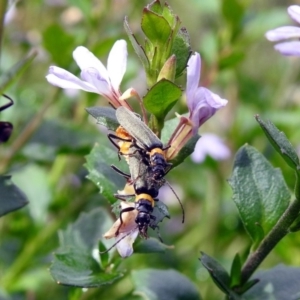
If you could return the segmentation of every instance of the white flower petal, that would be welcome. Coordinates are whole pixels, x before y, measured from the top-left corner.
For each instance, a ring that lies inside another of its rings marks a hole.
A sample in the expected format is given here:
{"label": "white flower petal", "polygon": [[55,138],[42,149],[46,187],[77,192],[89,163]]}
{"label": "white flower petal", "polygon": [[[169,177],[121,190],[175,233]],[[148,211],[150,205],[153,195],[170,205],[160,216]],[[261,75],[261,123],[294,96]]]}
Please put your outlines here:
{"label": "white flower petal", "polygon": [[127,52],[127,44],[125,40],[120,40],[116,41],[111,50],[108,57],[107,65],[107,69],[110,79],[112,85],[115,90],[115,91],[119,91],[119,87],[126,70],[127,58],[128,53]]}
{"label": "white flower petal", "polygon": [[85,90],[85,91],[97,93],[97,89],[87,82],[85,82],[81,80],[77,77],[71,73],[61,68],[52,66],[49,69],[49,73],[46,77],[47,81],[53,85],[63,88],[78,89]]}
{"label": "white flower petal", "polygon": [[[139,233],[138,228],[135,230],[129,235],[124,238],[123,237],[128,233],[122,233],[118,235],[117,240],[118,241],[119,239],[120,241],[116,246],[118,251],[121,257],[122,256],[124,258],[129,256],[132,255],[133,251],[133,247],[132,246]],[[120,240],[121,238],[123,240]]]}
{"label": "white flower petal", "polygon": [[280,27],[273,30],[267,31],[265,34],[266,38],[270,41],[279,41],[284,39],[295,38],[299,38],[300,36],[300,29],[299,27],[291,26],[282,26],[284,27]]}
{"label": "white flower petal", "polygon": [[291,5],[293,6],[289,6],[287,10],[288,12],[288,13],[293,20],[299,23],[300,23],[300,6],[296,5]]}
{"label": "white flower petal", "polygon": [[231,154],[231,152],[227,145],[218,136],[214,134],[203,134],[196,144],[195,149],[191,156],[192,160],[197,163],[200,163],[204,161],[206,156],[208,155],[213,158],[213,159],[218,161],[221,160],[225,160],[229,158]]}
{"label": "white flower petal", "polygon": [[79,67],[82,71],[89,68],[95,68],[100,73],[102,77],[106,79],[106,81],[109,81],[109,78],[108,73],[105,67],[99,59],[92,53],[86,48],[82,46],[78,46],[73,52],[73,57]]}
{"label": "white flower petal", "polygon": [[90,68],[83,70],[81,73],[81,77],[86,81],[93,85],[99,94],[106,96],[109,98],[113,98],[113,94],[110,88],[110,84],[106,79],[106,78],[101,77],[102,73],[101,75],[95,68]]}
{"label": "white flower petal", "polygon": [[191,56],[188,62],[187,73],[187,81],[186,90],[187,104],[190,110],[192,110],[194,106],[194,94],[199,84],[201,68],[201,59],[200,54],[196,52],[195,54]]}
{"label": "white flower petal", "polygon": [[295,42],[290,42],[280,43],[274,46],[275,50],[279,51],[282,54],[286,56],[300,56],[300,41],[293,41]]}

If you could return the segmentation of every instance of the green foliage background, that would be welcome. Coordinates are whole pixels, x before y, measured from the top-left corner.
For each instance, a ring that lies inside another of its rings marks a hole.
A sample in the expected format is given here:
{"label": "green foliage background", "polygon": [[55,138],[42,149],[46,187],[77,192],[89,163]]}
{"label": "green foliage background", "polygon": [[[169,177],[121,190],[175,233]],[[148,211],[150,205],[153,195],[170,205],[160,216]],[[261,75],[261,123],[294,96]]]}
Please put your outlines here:
{"label": "green foliage background", "polygon": [[[271,43],[264,38],[264,32],[280,25],[292,24],[286,12],[288,1],[178,0],[168,0],[170,5],[190,34],[192,49],[202,54],[202,84],[229,100],[229,104],[200,129],[200,134],[212,132],[222,137],[234,153],[229,161],[216,162],[209,158],[202,164],[196,164],[188,159],[168,174],[167,179],[178,190],[186,211],[186,223],[181,225],[181,209],[171,193],[166,198],[172,218],[164,222],[160,228],[165,243],[175,247],[161,254],[138,254],[120,262],[125,272],[124,277],[113,286],[105,286],[83,292],[77,288],[56,285],[49,272],[53,252],[59,247],[58,230],[65,229],[83,213],[102,206],[110,214],[110,206],[99,192],[98,187],[86,178],[85,157],[96,143],[110,147],[108,139],[95,125],[95,120],[88,116],[84,107],[107,104],[105,99],[97,95],[83,92],[72,95],[47,83],[45,76],[50,65],[57,65],[79,75],[79,70],[72,58],[72,51],[80,44],[88,48],[105,63],[110,49],[116,39],[127,39],[123,26],[123,18],[127,15],[131,28],[138,37],[142,38],[139,24],[142,10],[149,2],[143,0],[91,1],[72,0],[60,1],[18,1],[14,17],[5,27],[1,56],[1,73],[7,70],[33,48],[38,51],[38,55],[30,66],[14,82],[5,92],[15,100],[15,105],[0,114],[1,119],[14,123],[14,131],[9,142],[0,146],[0,174],[12,174],[12,180],[27,196],[30,203],[24,208],[0,218],[0,299],[116,299],[142,299],[131,294],[135,287],[132,280],[143,268],[175,269],[193,281],[204,299],[220,299],[221,294],[198,259],[202,250],[219,261],[228,269],[236,253],[246,253],[250,242],[232,199],[232,192],[227,180],[231,175],[234,155],[241,146],[247,143],[259,149],[275,167],[281,167],[289,188],[294,186],[293,174],[271,147],[253,116],[258,113],[265,119],[270,119],[287,135],[294,146],[299,147],[300,134],[299,127],[300,102],[298,82],[300,58],[287,58],[274,51]],[[300,235],[296,233],[282,240],[261,267],[268,268],[281,263],[296,266],[300,266]],[[129,47],[128,66],[122,85],[122,90],[134,85],[143,95],[146,91],[145,80],[141,78],[141,65],[132,48]],[[186,113],[186,106],[183,99],[172,112]]]}

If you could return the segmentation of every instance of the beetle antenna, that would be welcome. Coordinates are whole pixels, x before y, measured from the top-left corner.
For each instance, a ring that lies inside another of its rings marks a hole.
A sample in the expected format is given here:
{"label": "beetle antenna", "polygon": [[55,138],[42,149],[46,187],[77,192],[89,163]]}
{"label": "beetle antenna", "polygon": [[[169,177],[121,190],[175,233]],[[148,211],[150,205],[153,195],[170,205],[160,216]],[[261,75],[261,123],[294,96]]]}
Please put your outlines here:
{"label": "beetle antenna", "polygon": [[182,202],[181,201],[176,193],[172,187],[169,183],[169,182],[166,181],[166,183],[172,191],[176,197],[181,207],[182,213],[182,223],[184,223],[185,218],[185,214]]}

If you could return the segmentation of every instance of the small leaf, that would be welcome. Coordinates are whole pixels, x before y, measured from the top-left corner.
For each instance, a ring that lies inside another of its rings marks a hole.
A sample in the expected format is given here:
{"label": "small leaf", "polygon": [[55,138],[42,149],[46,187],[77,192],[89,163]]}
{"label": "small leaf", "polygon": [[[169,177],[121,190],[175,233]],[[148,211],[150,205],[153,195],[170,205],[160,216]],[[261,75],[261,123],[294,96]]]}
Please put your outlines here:
{"label": "small leaf", "polygon": [[300,170],[300,164],[299,159],[297,153],[283,132],[278,130],[278,128],[270,121],[264,122],[257,114],[255,117],[257,121],[261,127],[274,148],[277,151],[290,167],[296,171]]}
{"label": "small leaf", "polygon": [[114,131],[115,131],[119,124],[116,118],[115,109],[114,109],[110,107],[102,107],[98,106],[96,107],[92,107],[86,108],[86,111],[97,120],[97,124],[103,125],[104,126],[108,129]]}
{"label": "small leaf", "polygon": [[149,61],[146,55],[145,51],[141,45],[139,44],[131,30],[129,26],[127,18],[125,17],[124,23],[124,27],[130,41],[136,53],[140,59],[145,69],[148,70],[149,68]]}
{"label": "small leaf", "polygon": [[51,274],[57,283],[67,285],[82,287],[97,287],[106,284],[110,284],[114,281],[123,276],[123,274],[117,273],[107,273],[101,269],[99,264],[92,255],[93,250],[98,248],[98,242],[104,233],[113,223],[108,214],[100,208],[97,208],[88,213],[82,213],[75,223],[69,225],[67,229],[59,232],[60,247],[54,255],[54,260],[50,268]]}
{"label": "small leaf", "polygon": [[124,159],[119,162],[118,158],[117,151],[113,151],[112,149],[108,148],[103,145],[96,144],[89,155],[85,156],[87,161],[85,165],[89,172],[88,178],[96,184],[100,190],[100,193],[111,203],[118,201],[113,195],[119,190],[123,189],[126,182],[124,178],[115,172],[111,167],[111,165],[118,165],[118,168],[125,169],[127,166]]}
{"label": "small leaf", "polygon": [[78,248],[69,247],[68,251],[61,251],[54,254],[54,261],[51,267],[50,266],[50,271],[55,281],[59,284],[66,285],[89,288],[90,287],[98,287],[103,285],[112,283],[124,275],[120,273],[104,273],[100,268],[98,264],[91,256],[86,250]]}
{"label": "small leaf", "polygon": [[0,94],[1,94],[21,75],[26,68],[30,65],[37,54],[37,51],[31,51],[27,56],[14,65],[7,71],[1,75],[0,80]]}
{"label": "small leaf", "polygon": [[141,27],[143,31],[146,36],[150,41],[152,43],[155,45],[159,45],[159,47],[163,47],[169,38],[172,32],[172,30],[167,20],[163,17],[151,11],[147,8],[144,8],[143,13],[141,25]]}
{"label": "small leaf", "polygon": [[182,93],[181,89],[176,85],[170,81],[166,79],[162,79],[153,86],[151,88],[145,96],[143,100],[145,108],[151,113],[158,119],[164,119],[165,116],[179,98]]}
{"label": "small leaf", "polygon": [[233,262],[232,263],[230,275],[231,281],[230,285],[231,287],[238,286],[240,283],[241,275],[241,271],[242,265],[240,255],[237,253],[234,258]]}
{"label": "small leaf", "polygon": [[216,284],[224,293],[229,294],[230,288],[230,279],[229,275],[225,269],[215,260],[211,257],[202,252],[201,251],[201,256],[200,260],[202,264],[207,270],[210,274],[213,280]]}
{"label": "small leaf", "polygon": [[170,218],[170,214],[169,213],[168,208],[164,202],[162,201],[157,201],[156,200],[155,205],[153,212],[153,216],[154,215],[156,219],[155,221],[155,225],[156,225],[164,219],[165,217]]}
{"label": "small leaf", "polygon": [[135,287],[135,294],[141,295],[144,299],[153,300],[171,300],[200,300],[201,298],[195,286],[188,278],[174,270],[171,269],[169,270],[142,269],[144,270],[132,271],[132,277]]}
{"label": "small leaf", "polygon": [[174,246],[169,246],[165,244],[164,244],[157,239],[151,237],[146,240],[141,240],[137,243],[134,244],[134,252],[137,253],[165,253],[167,249],[174,249]]}
{"label": "small leaf", "polygon": [[245,293],[243,295],[243,299],[248,300],[273,299],[284,299],[286,300],[299,299],[300,293],[300,287],[299,283],[300,273],[300,268],[290,267],[281,264],[266,271],[260,271],[254,274],[254,277],[260,281],[256,284]]}
{"label": "small leaf", "polygon": [[9,213],[10,212],[17,210],[25,206],[28,202],[27,198],[23,192],[15,185],[13,184],[11,180],[11,176],[6,175],[6,176],[1,175],[0,178],[0,216],[2,216]]}
{"label": "small leaf", "polygon": [[251,146],[244,145],[237,153],[235,158],[232,177],[230,178],[229,183],[233,190],[233,199],[238,209],[245,228],[256,245],[260,242],[267,233],[271,230],[288,206],[290,199],[290,194],[287,186],[279,169],[274,169],[261,153]]}
{"label": "small leaf", "polygon": [[180,28],[180,29],[174,39],[171,52],[173,54],[175,54],[177,63],[176,66],[176,73],[175,77],[177,78],[182,75],[187,66],[188,61],[192,52],[191,49],[189,36],[187,30],[184,28]]}

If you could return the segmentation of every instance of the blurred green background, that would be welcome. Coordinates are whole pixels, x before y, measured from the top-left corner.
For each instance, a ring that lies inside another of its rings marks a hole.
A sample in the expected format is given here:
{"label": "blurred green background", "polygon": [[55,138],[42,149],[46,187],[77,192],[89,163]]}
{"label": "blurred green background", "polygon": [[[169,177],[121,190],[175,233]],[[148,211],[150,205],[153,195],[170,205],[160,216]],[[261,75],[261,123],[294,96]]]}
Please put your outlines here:
{"label": "blurred green background", "polygon": [[[287,6],[295,3],[290,1],[271,1],[191,0],[187,1],[169,0],[170,5],[190,34],[192,48],[202,55],[201,83],[228,100],[228,105],[220,111],[200,129],[199,133],[214,133],[223,138],[232,151],[231,159],[219,163],[208,157],[203,164],[196,164],[189,158],[166,177],[178,192],[185,208],[186,222],[182,226],[180,208],[175,198],[174,203],[167,201],[172,217],[160,226],[164,242],[175,247],[164,254],[138,254],[122,261],[125,276],[117,284],[89,290],[81,295],[76,288],[59,286],[53,280],[48,269],[51,263],[53,251],[58,248],[58,229],[64,229],[78,218],[81,212],[87,212],[97,207],[104,207],[110,214],[110,208],[107,202],[99,193],[98,187],[86,178],[85,159],[95,143],[110,145],[108,141],[85,111],[86,106],[107,105],[107,101],[98,95],[82,92],[68,92],[54,87],[47,83],[45,76],[50,65],[60,66],[78,75],[79,70],[72,57],[72,52],[79,44],[87,47],[106,65],[107,55],[116,39],[127,39],[123,26],[124,17],[128,16],[130,26],[139,39],[143,40],[140,27],[140,19],[143,8],[149,1],[109,0],[95,1],[67,0],[17,1],[14,10],[7,15],[1,51],[1,74],[35,48],[39,54],[30,66],[14,82],[5,92],[15,100],[15,105],[1,113],[1,119],[14,123],[14,130],[9,142],[0,146],[0,174],[13,174],[13,182],[25,192],[30,202],[25,208],[0,218],[0,290],[4,299],[134,299],[130,296],[133,286],[129,271],[150,267],[161,269],[175,268],[195,283],[204,299],[220,299],[222,295],[198,260],[201,251],[213,256],[229,269],[235,254],[247,252],[250,241],[239,219],[237,210],[231,198],[232,193],[226,180],[230,177],[235,152],[246,143],[256,147],[277,167],[281,167],[288,185],[292,190],[294,183],[293,174],[271,147],[254,118],[254,114],[260,114],[262,118],[272,120],[289,138],[295,147],[299,147],[300,133],[299,129],[300,121],[299,58],[283,58],[264,37],[265,32],[278,26],[293,24],[286,12]],[[293,234],[284,239],[266,260],[262,267],[267,268],[282,262],[296,266],[300,266],[300,234]],[[140,61],[129,44],[128,67],[121,87],[122,91],[133,86],[143,95],[147,91]],[[180,113],[188,111],[183,99],[174,110]],[[168,198],[174,198],[171,193]]]}

